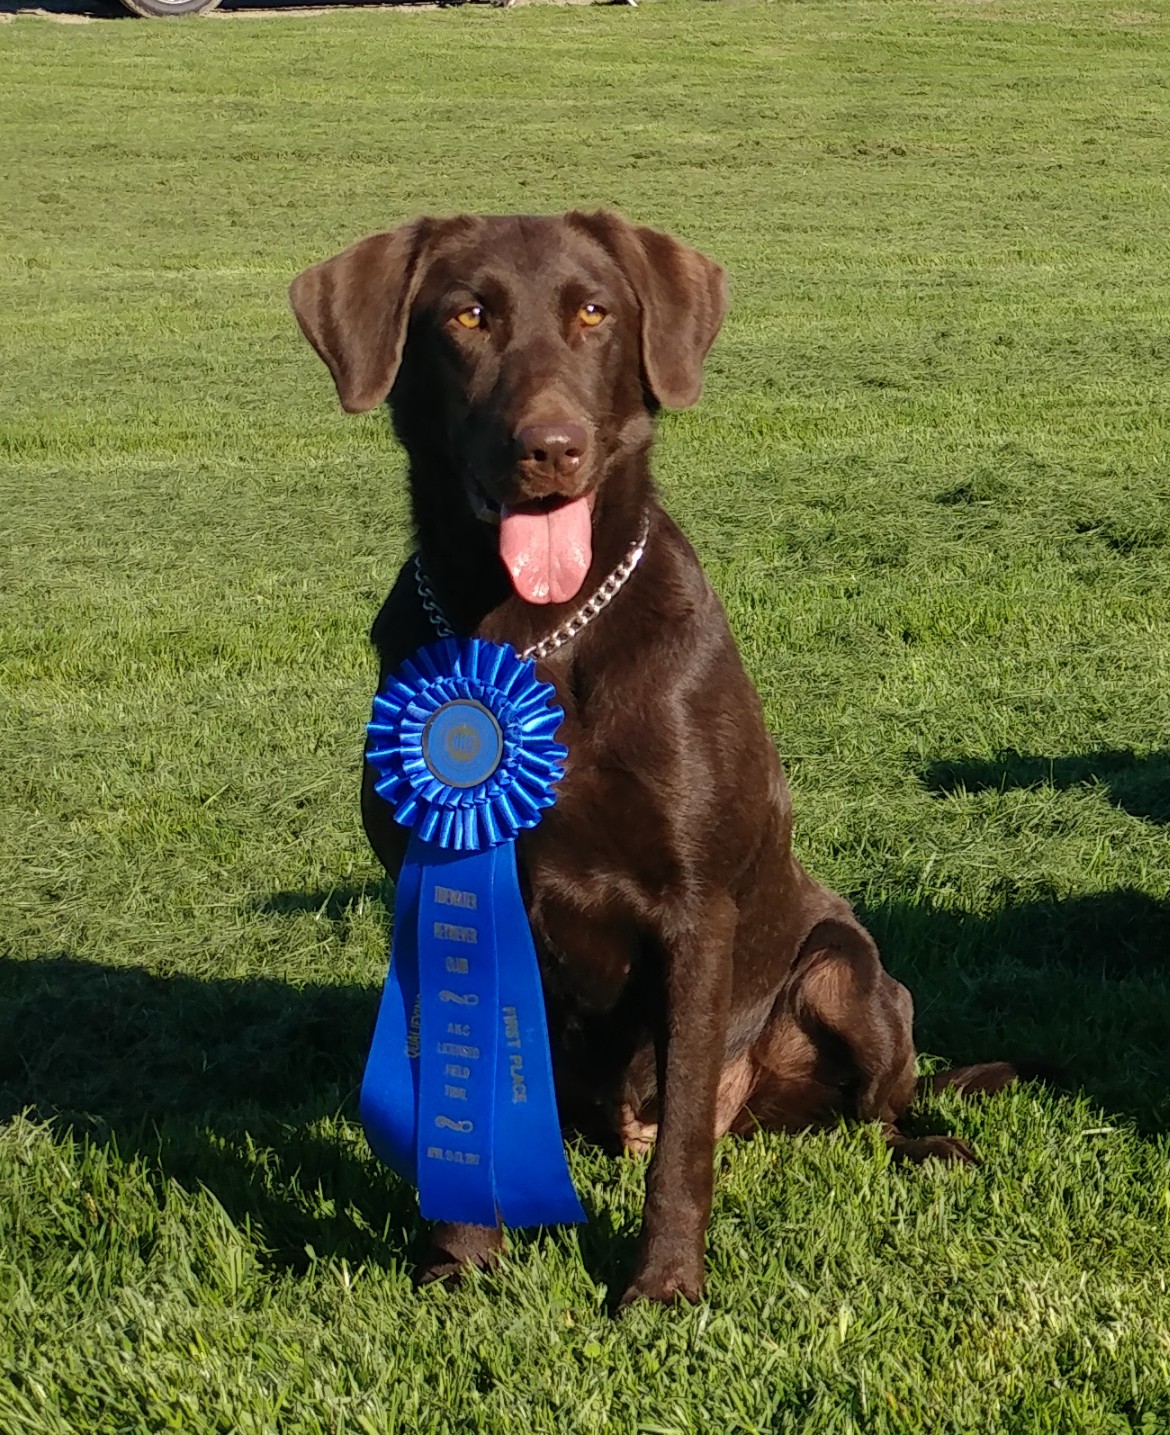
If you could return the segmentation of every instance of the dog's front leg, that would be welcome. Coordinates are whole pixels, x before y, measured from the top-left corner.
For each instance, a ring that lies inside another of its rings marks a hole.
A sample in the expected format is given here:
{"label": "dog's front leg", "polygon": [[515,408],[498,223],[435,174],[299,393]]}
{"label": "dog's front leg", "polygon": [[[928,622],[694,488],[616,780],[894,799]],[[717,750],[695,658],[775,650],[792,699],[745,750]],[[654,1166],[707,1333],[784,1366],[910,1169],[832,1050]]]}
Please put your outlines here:
{"label": "dog's front leg", "polygon": [[657,1141],[647,1176],[646,1200],[633,1280],[622,1298],[623,1305],[641,1297],[665,1303],[680,1297],[697,1301],[703,1288],[705,1240],[712,1198],[717,1089],[724,1056],[731,987],[732,954],[737,913],[734,901],[726,893],[710,903],[696,926],[664,936],[666,1019],[658,1050],[659,1121]]}

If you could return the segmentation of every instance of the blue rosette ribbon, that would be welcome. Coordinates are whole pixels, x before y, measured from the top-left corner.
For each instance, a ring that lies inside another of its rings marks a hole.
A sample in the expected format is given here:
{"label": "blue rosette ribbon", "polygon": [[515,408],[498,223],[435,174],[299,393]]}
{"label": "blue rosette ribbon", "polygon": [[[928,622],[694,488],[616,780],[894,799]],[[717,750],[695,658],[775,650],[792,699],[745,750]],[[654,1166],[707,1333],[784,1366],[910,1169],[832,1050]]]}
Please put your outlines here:
{"label": "blue rosette ribbon", "polygon": [[379,1158],[418,1187],[421,1213],[429,1219],[487,1225],[527,1226],[584,1221],[585,1217],[568,1172],[556,1105],[540,971],[519,883],[515,845],[518,832],[535,826],[554,799],[568,750],[554,739],[564,717],[552,686],[537,679],[533,660],[521,660],[511,647],[478,639],[450,639],[422,648],[384,683],[374,699],[366,757],[377,776],[375,790],[411,834],[397,886],[392,957],[361,1089],[360,1113],[371,1147]]}

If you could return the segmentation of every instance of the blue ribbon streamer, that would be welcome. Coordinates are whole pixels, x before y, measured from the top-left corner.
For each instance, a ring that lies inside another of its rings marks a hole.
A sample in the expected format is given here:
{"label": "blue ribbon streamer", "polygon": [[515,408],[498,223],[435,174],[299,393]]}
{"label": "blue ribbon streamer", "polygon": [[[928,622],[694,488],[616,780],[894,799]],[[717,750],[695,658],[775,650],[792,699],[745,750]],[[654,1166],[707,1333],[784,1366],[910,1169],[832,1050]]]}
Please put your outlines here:
{"label": "blue ribbon streamer", "polygon": [[554,689],[536,679],[532,661],[522,663],[510,648],[474,639],[447,640],[419,651],[376,696],[367,757],[379,775],[375,790],[393,804],[397,821],[413,829],[397,885],[393,952],[359,1099],[362,1119],[374,1154],[419,1188],[420,1208],[426,1218],[491,1226],[565,1223],[585,1220],[568,1172],[557,1112],[540,973],[516,866],[515,833],[536,823],[553,798],[566,750],[552,739],[564,715],[550,700]]}

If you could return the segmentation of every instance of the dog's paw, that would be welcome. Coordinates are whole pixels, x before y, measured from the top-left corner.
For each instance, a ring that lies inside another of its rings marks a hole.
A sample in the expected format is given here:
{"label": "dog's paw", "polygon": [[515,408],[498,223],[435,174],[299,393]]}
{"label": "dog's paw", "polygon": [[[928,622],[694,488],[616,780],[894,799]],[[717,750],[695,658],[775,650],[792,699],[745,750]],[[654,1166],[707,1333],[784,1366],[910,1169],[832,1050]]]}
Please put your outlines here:
{"label": "dog's paw", "polygon": [[638,1301],[646,1300],[661,1304],[673,1304],[679,1301],[694,1303],[702,1298],[704,1280],[702,1266],[693,1269],[689,1263],[675,1261],[661,1264],[651,1261],[638,1271],[619,1302],[622,1309]]}
{"label": "dog's paw", "polygon": [[898,1163],[906,1162],[921,1163],[929,1159],[935,1159],[954,1164],[978,1165],[979,1161],[969,1144],[959,1137],[939,1135],[916,1138],[902,1137],[891,1145],[893,1159]]}
{"label": "dog's paw", "polygon": [[618,1133],[624,1153],[631,1156],[640,1158],[646,1156],[653,1148],[657,1139],[658,1127],[656,1122],[639,1121],[632,1107],[627,1103],[622,1103],[618,1109],[617,1118]]}
{"label": "dog's paw", "polygon": [[415,1285],[420,1289],[429,1285],[438,1284],[448,1287],[456,1285],[464,1274],[469,1264],[452,1258],[445,1253],[436,1251],[418,1265],[414,1275]]}
{"label": "dog's paw", "polygon": [[456,1284],[470,1266],[484,1269],[495,1266],[504,1247],[502,1230],[484,1227],[440,1222],[432,1232],[429,1246],[416,1268],[415,1284],[420,1287],[437,1283],[448,1286]]}

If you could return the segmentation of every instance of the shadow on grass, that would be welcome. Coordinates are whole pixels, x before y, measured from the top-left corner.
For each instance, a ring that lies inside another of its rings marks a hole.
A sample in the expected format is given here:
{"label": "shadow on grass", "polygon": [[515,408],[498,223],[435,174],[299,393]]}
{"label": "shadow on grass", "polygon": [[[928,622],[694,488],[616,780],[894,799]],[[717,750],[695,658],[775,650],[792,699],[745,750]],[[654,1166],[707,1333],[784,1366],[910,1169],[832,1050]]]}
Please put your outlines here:
{"label": "shadow on grass", "polygon": [[1067,1083],[1148,1135],[1170,1128],[1170,903],[1135,890],[1119,889],[1081,897],[1009,903],[990,915],[978,916],[912,904],[890,903],[858,910],[875,937],[889,967],[913,992],[916,1007],[915,1030],[919,1048],[955,1064],[992,1059],[1033,1062],[1061,1070]]}
{"label": "shadow on grass", "polygon": [[1105,750],[1082,755],[1050,757],[1007,751],[991,759],[961,759],[931,763],[923,772],[923,783],[940,794],[1049,787],[1064,790],[1078,786],[1102,785],[1112,803],[1132,815],[1162,825],[1170,823],[1170,750],[1139,757],[1128,750]]}
{"label": "shadow on grass", "polygon": [[365,882],[357,884],[307,891],[280,891],[257,903],[254,910],[266,914],[286,916],[312,912],[333,922],[347,920],[350,909],[363,902],[380,900],[383,884],[376,882]]}
{"label": "shadow on grass", "polygon": [[[339,1134],[334,1119],[356,1120],[358,1090],[380,997],[377,987],[310,984],[295,987],[269,978],[222,980],[156,975],[140,968],[114,967],[57,952],[35,961],[0,960],[0,1122],[22,1111],[65,1127],[194,1191],[206,1186],[237,1226],[251,1226],[271,1268],[305,1272],[316,1258],[346,1259],[350,1264],[412,1268],[425,1243],[414,1191]],[[319,912],[346,921],[350,902],[370,896],[370,887],[273,894],[260,908],[279,913]],[[592,1223],[581,1244],[591,1272],[612,1286],[635,1238]]]}
{"label": "shadow on grass", "polygon": [[[101,965],[60,952],[35,961],[0,961],[0,1120],[28,1107],[41,1118],[57,1118],[191,1189],[207,1186],[236,1223],[250,1222],[274,1266],[300,1271],[317,1255],[380,1265],[408,1262],[419,1225],[412,1191],[338,1135],[335,1116],[355,1117],[357,1092],[380,993],[373,987],[313,984],[296,987],[268,978],[204,980]],[[1072,1084],[1146,1133],[1164,1132],[1170,1119],[1170,905],[1135,891],[1122,890],[1064,901],[1022,903],[981,918],[893,902],[863,911],[892,969],[915,992],[919,1046],[952,1062],[1000,1058],[1047,1060],[1063,1068]],[[583,1237],[583,1255],[595,1277],[615,1286],[634,1234],[603,1230],[595,1221]],[[264,904],[271,912],[333,911],[344,921],[345,892],[284,893]]]}
{"label": "shadow on grass", "polygon": [[417,1224],[413,1195],[396,1177],[361,1159],[332,1129],[316,1133],[339,1113],[352,1115],[379,996],[375,988],[314,984],[295,987],[274,979],[207,980],[101,965],[61,953],[34,962],[0,962],[0,1120],[29,1107],[37,1118],[58,1117],[95,1141],[115,1144],[122,1157],[142,1156],[150,1167],[192,1189],[206,1185],[235,1222],[251,1221],[275,1264],[299,1269],[309,1263],[306,1247],[353,1262],[403,1260]]}

